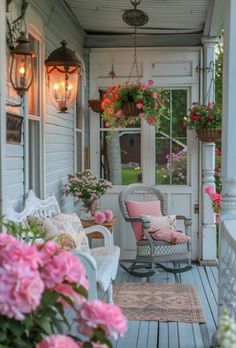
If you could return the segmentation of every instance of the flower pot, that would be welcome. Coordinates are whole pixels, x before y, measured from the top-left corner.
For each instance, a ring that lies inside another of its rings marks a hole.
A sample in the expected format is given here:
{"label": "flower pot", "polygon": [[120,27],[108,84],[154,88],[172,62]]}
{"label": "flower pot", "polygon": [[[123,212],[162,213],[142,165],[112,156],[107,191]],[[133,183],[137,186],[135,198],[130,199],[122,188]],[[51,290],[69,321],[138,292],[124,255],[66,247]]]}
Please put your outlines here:
{"label": "flower pot", "polygon": [[100,207],[100,200],[98,199],[92,199],[94,200],[86,199],[82,199],[80,200],[79,201],[79,215],[82,220],[94,220],[94,214],[97,212],[95,211],[99,211]]}
{"label": "flower pot", "polygon": [[123,108],[124,115],[128,117],[129,116],[138,116],[140,112],[140,111],[137,107],[135,102],[133,101],[128,102],[124,103]]}
{"label": "flower pot", "polygon": [[196,130],[197,136],[202,142],[217,142],[221,141],[221,129],[215,128],[217,129],[210,128],[208,129],[200,129]]}
{"label": "flower pot", "polygon": [[100,99],[97,99],[93,100],[88,100],[89,105],[94,112],[98,113],[102,113],[103,111],[101,107],[101,101]]}

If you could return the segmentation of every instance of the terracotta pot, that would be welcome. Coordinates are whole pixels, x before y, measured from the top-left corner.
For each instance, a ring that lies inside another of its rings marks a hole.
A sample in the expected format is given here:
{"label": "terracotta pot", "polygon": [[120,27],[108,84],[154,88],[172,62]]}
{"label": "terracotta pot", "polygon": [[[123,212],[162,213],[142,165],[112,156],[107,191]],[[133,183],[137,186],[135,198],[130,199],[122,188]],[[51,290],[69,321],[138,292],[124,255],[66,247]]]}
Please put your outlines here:
{"label": "terracotta pot", "polygon": [[100,99],[97,99],[93,100],[88,100],[89,105],[93,111],[98,113],[102,113],[103,111],[101,107],[101,101]]}
{"label": "terracotta pot", "polygon": [[196,131],[197,135],[198,138],[203,142],[217,142],[221,141],[221,129],[213,129],[209,128],[211,129],[200,129]]}
{"label": "terracotta pot", "polygon": [[135,102],[131,101],[132,102],[128,102],[124,103],[123,107],[123,111],[125,116],[135,116],[139,115],[140,111],[137,107]]}

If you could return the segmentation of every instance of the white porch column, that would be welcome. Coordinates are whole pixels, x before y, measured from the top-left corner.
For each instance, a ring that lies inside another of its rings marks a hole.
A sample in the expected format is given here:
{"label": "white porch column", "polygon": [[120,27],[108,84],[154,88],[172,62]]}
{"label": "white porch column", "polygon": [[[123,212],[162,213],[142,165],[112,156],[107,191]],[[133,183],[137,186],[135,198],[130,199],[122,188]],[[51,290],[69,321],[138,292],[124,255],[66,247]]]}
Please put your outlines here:
{"label": "white porch column", "polygon": [[6,77],[6,30],[5,32],[6,24],[6,0],[0,0],[0,53],[1,51],[0,58],[0,82],[1,80],[0,87],[0,215],[4,214],[6,210],[6,205],[5,182],[5,167],[6,157],[5,153],[6,143],[6,95],[5,91]]}
{"label": "white porch column", "polygon": [[223,91],[223,123],[222,128],[223,132],[222,139],[222,219],[229,217],[236,217],[236,113],[235,109],[236,89],[236,0],[228,0],[225,2],[224,31],[224,58]]}
{"label": "white porch column", "polygon": [[[205,188],[210,185],[215,187],[215,180],[214,176],[215,172],[215,143],[202,143],[202,261],[216,261],[216,234],[215,215],[211,207],[211,201],[209,197],[205,192]],[[212,71],[208,69],[214,68],[215,56],[215,47],[219,40],[218,38],[206,38],[202,38],[203,50],[203,98],[204,102],[213,102],[215,98],[214,88],[212,78]]]}

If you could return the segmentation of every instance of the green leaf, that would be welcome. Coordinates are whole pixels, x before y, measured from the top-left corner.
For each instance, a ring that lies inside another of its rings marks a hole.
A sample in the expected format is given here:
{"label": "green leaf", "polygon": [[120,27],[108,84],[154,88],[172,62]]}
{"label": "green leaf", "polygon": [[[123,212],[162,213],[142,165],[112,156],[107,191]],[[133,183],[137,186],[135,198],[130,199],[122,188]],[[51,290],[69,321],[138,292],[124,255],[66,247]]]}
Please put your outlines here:
{"label": "green leaf", "polygon": [[41,303],[41,307],[45,307],[53,305],[55,305],[55,304],[60,296],[57,292],[50,290],[48,290],[44,292],[42,298]]}
{"label": "green leaf", "polygon": [[39,326],[39,327],[43,332],[45,334],[50,335],[52,333],[51,328],[51,320],[49,318],[45,317],[34,317],[34,323]]}
{"label": "green leaf", "polygon": [[68,321],[65,314],[64,309],[64,307],[60,304],[62,303],[58,303],[57,302],[56,307],[58,310],[58,311],[62,318],[64,322],[68,328],[69,330],[71,327],[71,326]]}
{"label": "green leaf", "polygon": [[84,348],[92,348],[92,344],[89,342],[84,342],[83,347]]}

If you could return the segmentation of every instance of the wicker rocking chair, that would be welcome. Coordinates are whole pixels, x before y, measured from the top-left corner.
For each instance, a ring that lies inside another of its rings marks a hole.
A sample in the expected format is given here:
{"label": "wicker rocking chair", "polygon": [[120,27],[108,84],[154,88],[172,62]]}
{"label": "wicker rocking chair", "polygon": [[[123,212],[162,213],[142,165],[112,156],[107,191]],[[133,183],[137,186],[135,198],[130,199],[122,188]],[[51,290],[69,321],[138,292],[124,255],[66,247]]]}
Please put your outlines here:
{"label": "wicker rocking chair", "polygon": [[[148,202],[158,200],[160,201],[161,212],[163,216],[167,215],[166,208],[166,202],[164,196],[158,189],[153,186],[147,186],[139,184],[128,185],[119,195],[119,202],[121,213],[126,221],[132,223],[137,222],[141,224],[143,233],[143,235],[147,238],[137,241],[137,253],[135,259],[122,260],[120,264],[122,268],[131,274],[142,277],[149,277],[155,274],[155,269],[160,268],[169,272],[178,273],[184,272],[191,269],[191,234],[190,227],[192,223],[190,219],[183,216],[176,216],[176,220],[182,220],[184,224],[184,233],[190,237],[190,241],[179,244],[172,244],[164,241],[154,240],[149,232],[151,227],[150,219],[146,217],[130,217],[126,205],[126,201],[133,200],[131,201]],[[173,267],[168,267],[162,264],[173,262]],[[188,262],[186,266],[182,267],[179,266],[182,261]],[[128,266],[127,267],[127,263],[132,265]]]}

